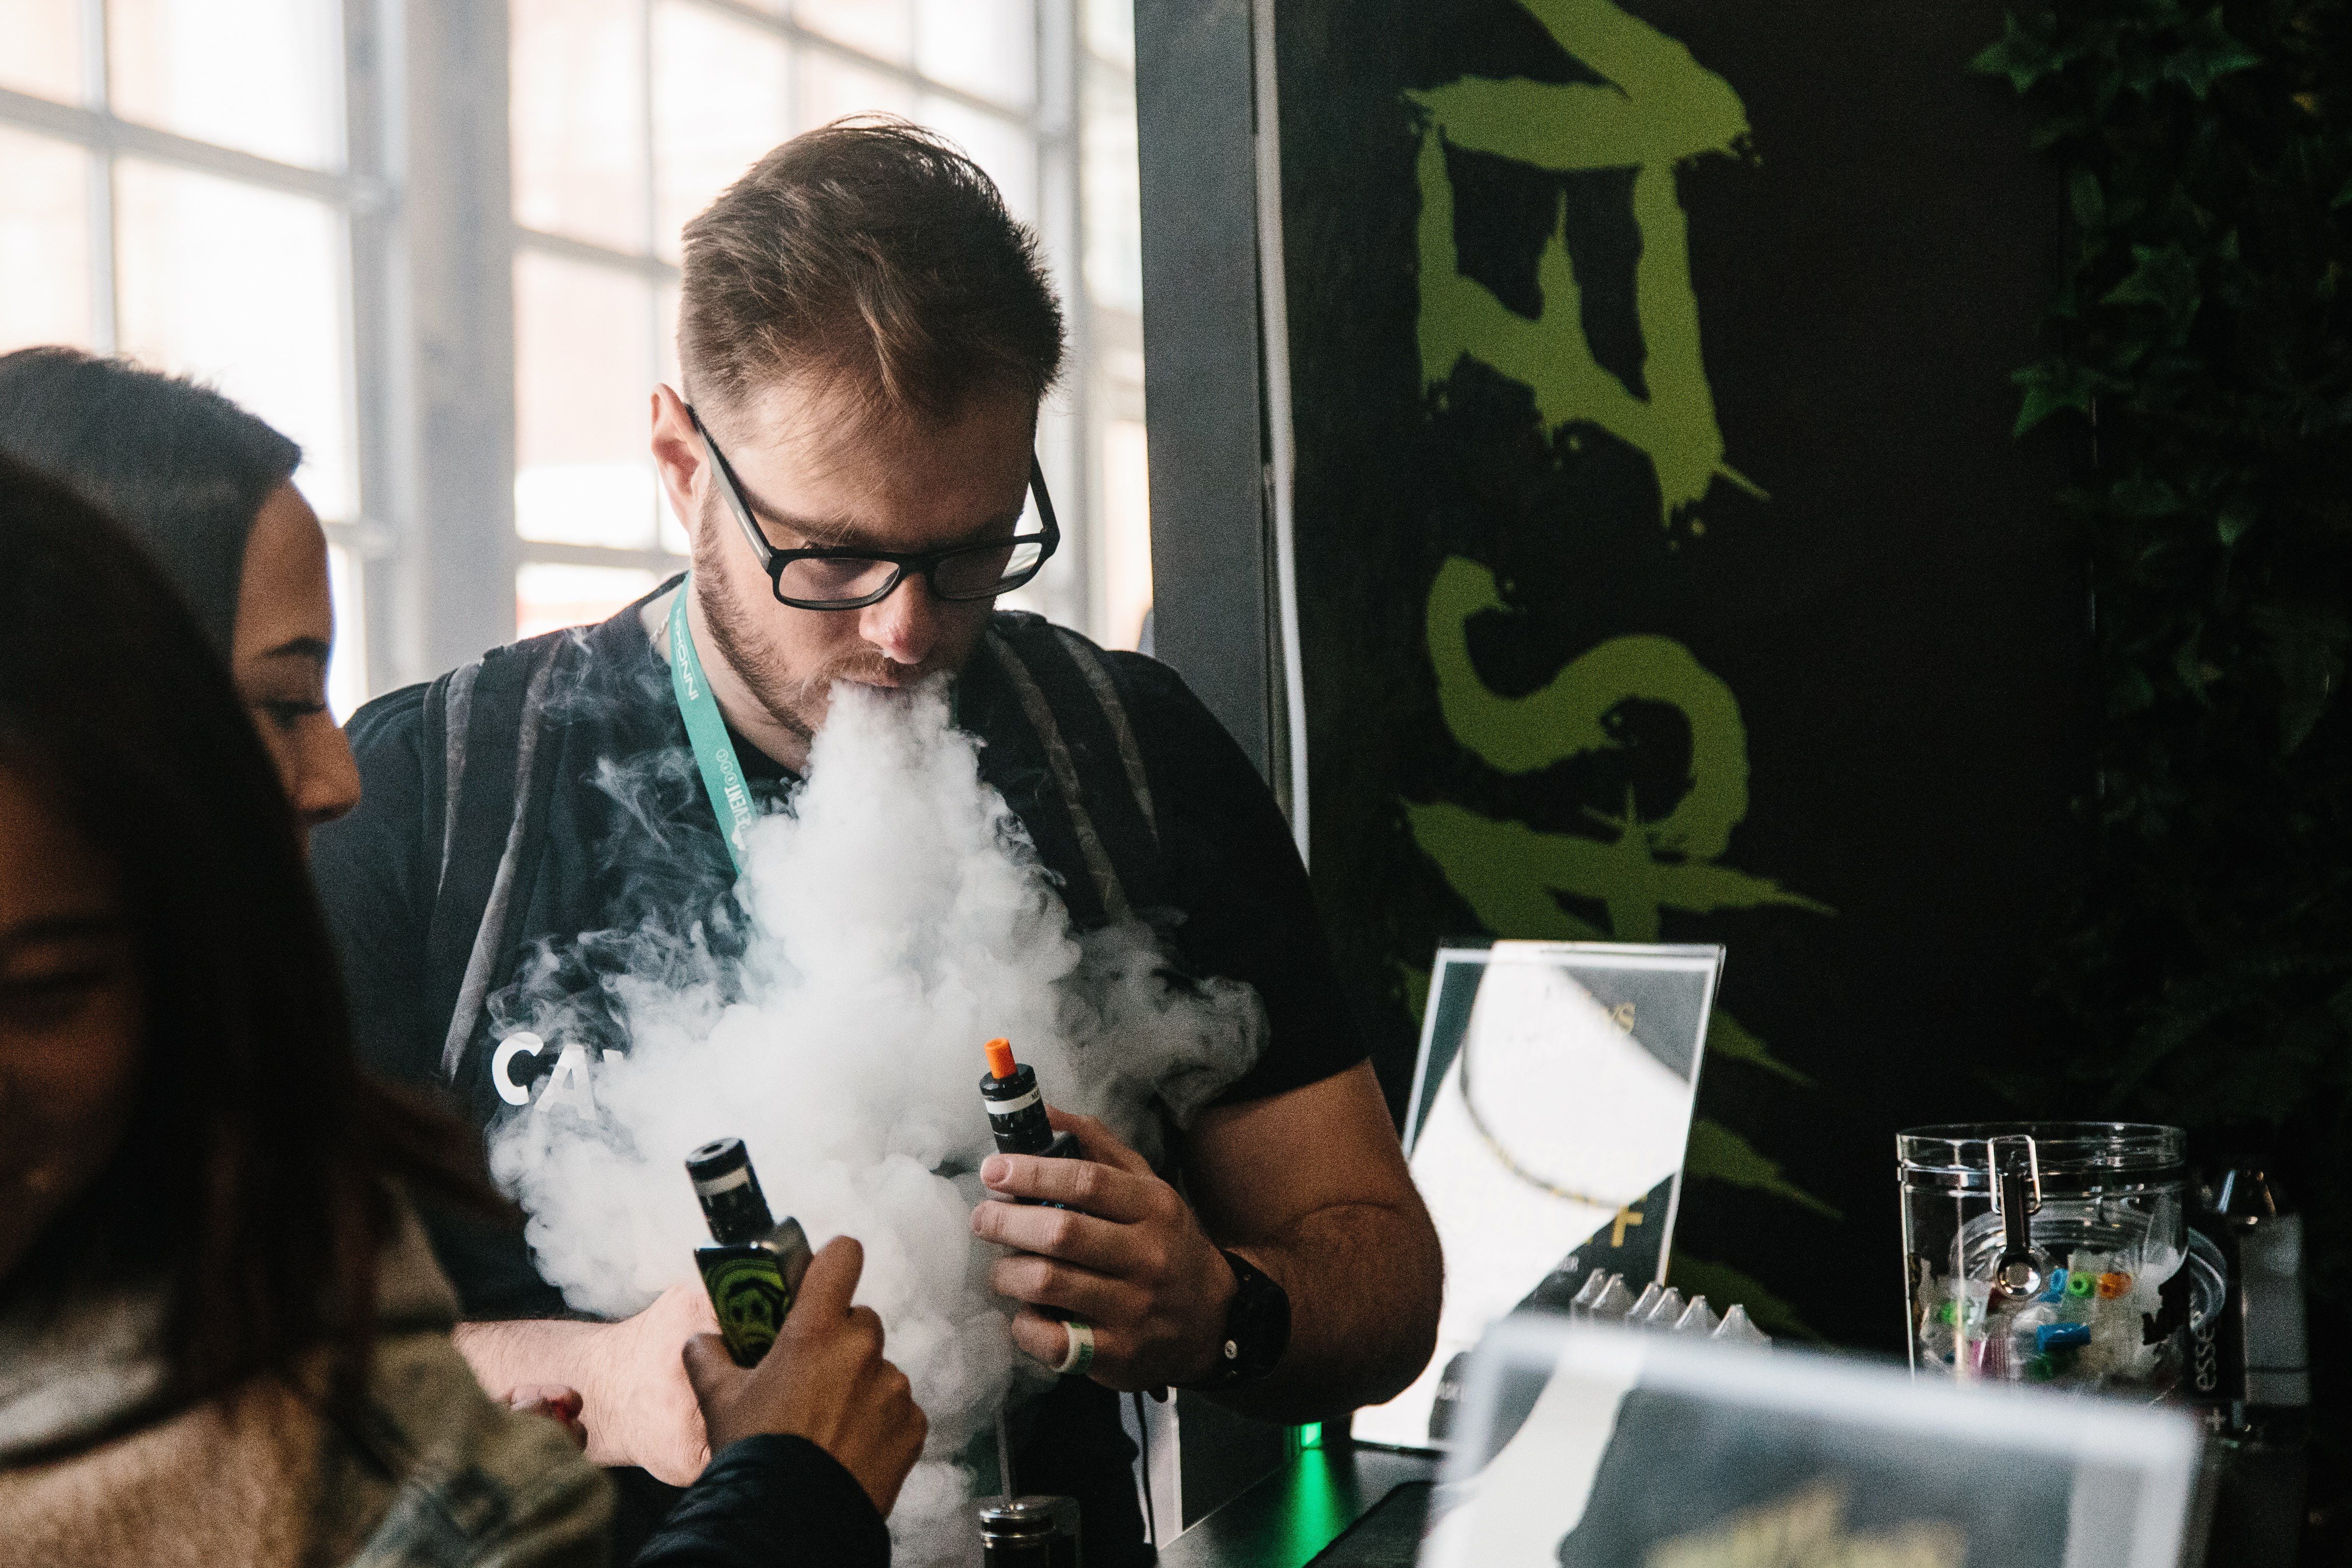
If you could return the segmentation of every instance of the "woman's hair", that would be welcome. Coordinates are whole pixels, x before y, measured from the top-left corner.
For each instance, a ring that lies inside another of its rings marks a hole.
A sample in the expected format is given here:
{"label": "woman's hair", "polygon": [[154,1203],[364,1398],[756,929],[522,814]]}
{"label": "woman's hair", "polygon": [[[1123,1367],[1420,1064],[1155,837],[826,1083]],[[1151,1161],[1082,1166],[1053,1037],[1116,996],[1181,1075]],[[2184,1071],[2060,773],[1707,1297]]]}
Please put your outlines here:
{"label": "woman's hair", "polygon": [[0,452],[54,479],[121,523],[142,542],[188,603],[215,647],[226,653],[231,647],[247,535],[263,502],[295,472],[302,453],[294,442],[209,387],[68,348],[38,346],[0,356]]}
{"label": "woman's hair", "polygon": [[361,1073],[330,940],[276,773],[216,653],[173,588],[126,534],[68,490],[0,457],[0,761],[76,827],[114,873],[135,942],[144,1023],[135,1100],[121,1146],[99,1178],[64,1210],[17,1272],[38,1282],[160,1272],[170,1294],[164,1352],[184,1394],[201,1397],[260,1371],[292,1371],[296,1356],[325,1342],[341,1391],[364,1375],[379,1253],[399,1221],[388,1178],[459,1200],[486,1196],[478,1145],[464,1129]]}

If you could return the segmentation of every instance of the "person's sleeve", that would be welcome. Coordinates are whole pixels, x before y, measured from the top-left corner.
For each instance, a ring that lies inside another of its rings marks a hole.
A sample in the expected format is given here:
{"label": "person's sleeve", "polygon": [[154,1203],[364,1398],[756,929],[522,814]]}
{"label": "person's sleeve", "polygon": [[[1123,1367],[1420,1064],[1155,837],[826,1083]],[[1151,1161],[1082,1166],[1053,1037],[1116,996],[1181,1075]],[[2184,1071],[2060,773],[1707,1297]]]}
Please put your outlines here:
{"label": "person's sleeve", "polygon": [[633,1568],[885,1568],[892,1552],[887,1528],[862,1487],[839,1462],[814,1443],[795,1436],[764,1435],[737,1440],[718,1454],[633,1561]]}
{"label": "person's sleeve", "polygon": [[422,740],[425,686],[396,691],[362,708],[345,727],[362,778],[362,800],[351,814],[313,832],[311,870],[337,949],[352,1016],[357,1052],[369,1069],[398,1081],[423,1086],[437,1082],[440,1042],[424,1014],[425,961],[431,911],[431,889],[420,873],[427,801]]}
{"label": "person's sleeve", "polygon": [[1256,988],[1269,1023],[1266,1046],[1256,1065],[1219,1097],[1218,1104],[1265,1099],[1324,1079],[1364,1061],[1368,1054],[1339,983],[1306,870],[1287,823],[1264,781],[1235,742],[1172,670],[1139,654],[1111,654],[1150,780],[1177,906],[1183,917],[1173,936],[1180,956],[1192,973],[1242,981]]}

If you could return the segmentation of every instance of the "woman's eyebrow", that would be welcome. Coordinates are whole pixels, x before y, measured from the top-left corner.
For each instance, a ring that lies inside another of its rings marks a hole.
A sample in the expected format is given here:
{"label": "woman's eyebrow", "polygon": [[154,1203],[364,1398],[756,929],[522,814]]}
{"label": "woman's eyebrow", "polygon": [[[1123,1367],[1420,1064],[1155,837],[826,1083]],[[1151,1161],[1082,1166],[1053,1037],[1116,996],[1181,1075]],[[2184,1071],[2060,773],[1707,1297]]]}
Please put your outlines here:
{"label": "woman's eyebrow", "polygon": [[323,665],[329,661],[331,650],[328,642],[314,637],[305,635],[291,638],[261,653],[260,658],[293,657],[312,659]]}

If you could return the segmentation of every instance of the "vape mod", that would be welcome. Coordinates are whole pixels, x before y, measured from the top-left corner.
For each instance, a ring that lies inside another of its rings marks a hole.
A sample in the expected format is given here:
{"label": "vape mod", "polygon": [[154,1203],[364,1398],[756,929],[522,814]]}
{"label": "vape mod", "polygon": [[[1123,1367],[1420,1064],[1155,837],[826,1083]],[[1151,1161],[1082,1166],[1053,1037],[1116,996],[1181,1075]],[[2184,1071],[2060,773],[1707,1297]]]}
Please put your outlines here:
{"label": "vape mod", "polygon": [[[1081,1158],[1075,1135],[1055,1131],[1050,1124],[1033,1068],[1016,1061],[1009,1041],[1002,1037],[989,1040],[984,1047],[990,1070],[979,1082],[994,1142],[999,1152],[1059,1158]],[[1020,1199],[1024,1203],[1062,1207],[1040,1199]]]}
{"label": "vape mod", "polygon": [[685,1162],[716,1245],[696,1249],[697,1263],[730,1355],[739,1366],[753,1366],[773,1342],[813,1256],[801,1226],[792,1216],[774,1222],[740,1139],[728,1136],[697,1148]]}

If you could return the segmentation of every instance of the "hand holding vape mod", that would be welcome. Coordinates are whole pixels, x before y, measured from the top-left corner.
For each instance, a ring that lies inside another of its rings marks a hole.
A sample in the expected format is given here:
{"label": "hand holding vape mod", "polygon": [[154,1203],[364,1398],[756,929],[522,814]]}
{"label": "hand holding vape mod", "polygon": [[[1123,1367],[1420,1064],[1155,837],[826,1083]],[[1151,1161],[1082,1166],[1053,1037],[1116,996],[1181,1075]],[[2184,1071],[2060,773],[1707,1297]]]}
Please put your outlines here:
{"label": "hand holding vape mod", "polygon": [[716,1245],[697,1249],[697,1262],[731,1358],[742,1368],[756,1364],[775,1339],[813,1256],[796,1218],[774,1222],[740,1138],[727,1137],[698,1147],[687,1158],[686,1165]]}
{"label": "hand holding vape mod", "polygon": [[[1015,1060],[1009,1040],[1001,1037],[987,1041],[984,1047],[991,1072],[979,1082],[994,1142],[999,1152],[1057,1158],[1083,1158],[1075,1134],[1052,1129],[1033,1068]],[[1044,1199],[1024,1198],[1013,1201],[1045,1206],[1066,1207]]]}

